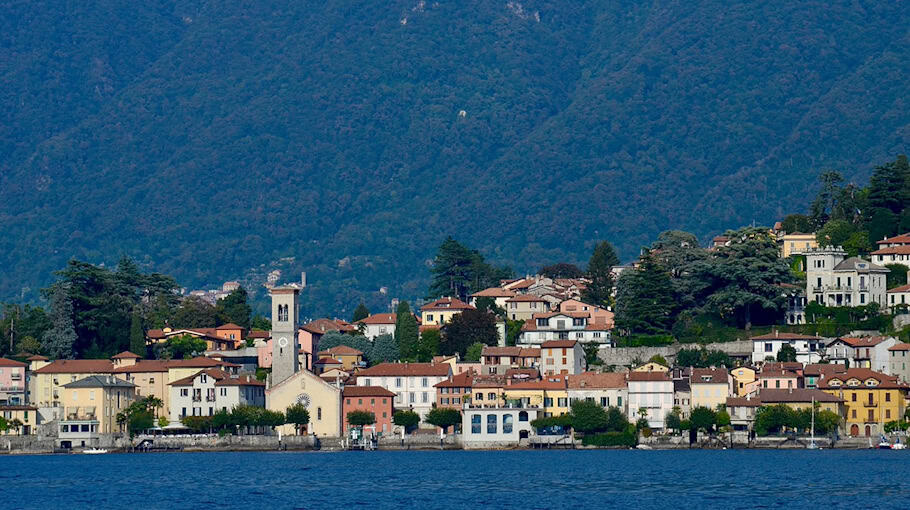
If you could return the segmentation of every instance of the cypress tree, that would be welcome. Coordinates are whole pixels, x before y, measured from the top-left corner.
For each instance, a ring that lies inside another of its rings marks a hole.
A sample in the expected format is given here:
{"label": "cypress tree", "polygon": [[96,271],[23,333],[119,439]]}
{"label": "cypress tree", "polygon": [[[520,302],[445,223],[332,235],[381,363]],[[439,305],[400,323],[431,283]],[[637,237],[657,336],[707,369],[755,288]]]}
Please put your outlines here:
{"label": "cypress tree", "polygon": [[51,319],[52,327],[46,331],[42,343],[49,356],[53,359],[73,359],[74,355],[73,349],[77,339],[73,319],[73,305],[70,297],[68,284],[58,284],[51,289],[50,298]]}
{"label": "cypress tree", "polygon": [[412,359],[416,356],[417,352],[419,337],[419,332],[416,319],[412,314],[407,301],[402,301],[397,308],[395,338],[402,359]]}
{"label": "cypress tree", "polygon": [[353,323],[363,319],[369,317],[370,313],[369,309],[365,305],[362,301],[356,308],[353,314]]}
{"label": "cypress tree", "polygon": [[611,304],[614,281],[611,271],[613,267],[619,264],[619,259],[612,245],[607,241],[602,241],[596,245],[587,269],[587,276],[591,281],[587,286],[582,297],[584,301],[597,306],[607,306]]}
{"label": "cypress tree", "polygon": [[142,325],[141,319],[138,313],[134,312],[131,316],[130,333],[130,351],[144,358],[147,355],[146,348],[145,334]]}

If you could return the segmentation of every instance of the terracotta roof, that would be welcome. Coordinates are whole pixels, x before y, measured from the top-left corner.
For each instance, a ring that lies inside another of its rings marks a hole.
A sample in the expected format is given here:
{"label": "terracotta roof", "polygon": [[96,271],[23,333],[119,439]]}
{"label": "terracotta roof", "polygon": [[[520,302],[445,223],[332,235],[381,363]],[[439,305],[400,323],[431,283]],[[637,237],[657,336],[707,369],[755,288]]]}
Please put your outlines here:
{"label": "terracotta roof", "polygon": [[762,371],[790,371],[797,372],[803,370],[803,364],[799,362],[765,362],[762,367]]}
{"label": "terracotta roof", "polygon": [[228,323],[223,325],[222,325],[215,328],[217,332],[217,330],[237,330],[235,329],[243,330],[244,328],[234,323]]}
{"label": "terracotta roof", "polygon": [[877,244],[885,244],[906,243],[910,243],[910,233],[904,233],[891,238],[887,238],[877,242]]}
{"label": "terracotta roof", "polygon": [[35,371],[36,374],[71,373],[112,373],[113,369],[113,364],[110,360],[102,359],[89,359],[85,360],[57,360]]}
{"label": "terracotta roof", "polygon": [[378,314],[374,314],[355,322],[368,325],[371,324],[395,324],[397,319],[397,313],[382,313]]}
{"label": "terracotta roof", "polygon": [[474,307],[456,298],[445,297],[436,300],[421,307],[421,311],[440,310],[457,310],[474,309]]}
{"label": "terracotta roof", "polygon": [[586,318],[590,317],[590,313],[585,311],[575,312],[554,311],[552,312],[546,312],[533,314],[532,319],[545,318],[549,318],[560,315],[572,318]]}
{"label": "terracotta roof", "polygon": [[507,379],[517,379],[521,380],[540,379],[540,374],[537,368],[511,368],[506,370],[505,374],[504,374]]}
{"label": "terracotta roof", "polygon": [[419,333],[423,333],[424,331],[431,330],[437,330],[441,329],[441,325],[421,325],[418,327]]}
{"label": "terracotta roof", "polygon": [[314,363],[317,364],[328,365],[330,364],[335,365],[339,365],[343,364],[339,361],[333,358],[328,357],[324,357],[319,359]]}
{"label": "terracotta roof", "polygon": [[228,375],[215,383],[215,386],[265,386],[265,382],[257,379],[253,376],[247,374],[243,375]]}
{"label": "terracotta roof", "polygon": [[140,373],[163,372],[168,372],[170,362],[165,360],[142,360],[130,366],[119,367],[114,369],[113,373],[117,374],[124,373]]}
{"label": "terracotta roof", "polygon": [[607,373],[585,372],[580,374],[568,376],[568,389],[587,389],[610,388],[622,388],[627,387],[626,375],[622,373]]}
{"label": "terracotta roof", "polygon": [[906,255],[910,254],[910,245],[899,245],[901,246],[884,247],[877,250],[871,252],[871,255],[889,255],[893,254],[898,255]]}
{"label": "terracotta roof", "polygon": [[473,371],[467,371],[453,376],[449,379],[442,381],[433,386],[438,388],[447,387],[471,387],[473,383],[474,377]]}
{"label": "terracotta roof", "polygon": [[540,348],[527,348],[523,347],[520,352],[519,357],[530,357],[539,358],[541,354],[540,352]]}
{"label": "terracotta roof", "polygon": [[317,354],[320,356],[324,354],[335,355],[363,355],[363,352],[348,346],[343,345],[339,345],[334,347],[321,351]]}
{"label": "terracotta roof", "polygon": [[693,368],[690,377],[690,384],[728,384],[729,373],[725,369],[715,368]]}
{"label": "terracotta roof", "polygon": [[728,397],[726,400],[726,405],[728,408],[735,407],[759,407],[763,404],[758,396],[753,396],[748,398],[746,397]]}
{"label": "terracotta roof", "polygon": [[191,375],[169,383],[168,384],[172,386],[191,386],[198,375],[204,374],[217,380],[226,376],[227,373],[219,369],[211,368],[213,369],[207,369],[201,370]]}
{"label": "terracotta roof", "polygon": [[829,345],[833,344],[838,341],[841,341],[852,347],[869,347],[877,345],[886,340],[886,337],[880,336],[874,337],[841,337],[833,341]]}
{"label": "terracotta roof", "polygon": [[547,302],[547,301],[537,296],[533,295],[518,295],[506,300],[506,302]]}
{"label": "terracotta roof", "polygon": [[798,378],[799,374],[795,372],[788,370],[764,369],[757,374],[758,379],[781,378]]}
{"label": "terracotta roof", "polygon": [[551,341],[546,341],[541,344],[541,349],[550,348],[574,348],[577,343],[575,340],[549,340]]}
{"label": "terracotta roof", "polygon": [[17,361],[11,359],[5,358],[0,357],[0,367],[18,367],[23,368],[27,366],[27,364]]}
{"label": "terracotta roof", "polygon": [[34,355],[26,359],[26,361],[47,361],[50,359],[46,357],[41,355]]}
{"label": "terracotta roof", "polygon": [[814,399],[817,402],[843,402],[844,400],[836,396],[817,389],[797,388],[791,389],[762,389],[759,393],[759,397],[763,404],[791,403],[796,402],[810,402]]}
{"label": "terracotta roof", "polygon": [[568,388],[566,377],[558,377],[548,376],[547,378],[536,381],[519,382],[515,382],[505,387],[506,390],[563,390]]}
{"label": "terracotta roof", "polygon": [[314,334],[323,334],[330,331],[340,331],[345,332],[356,331],[357,328],[344,321],[321,318],[315,320],[300,327],[299,328]]}
{"label": "terracotta roof", "polygon": [[752,337],[751,336],[751,340],[771,340],[775,339],[786,340],[802,340],[817,339],[820,337],[798,334],[794,333],[778,332],[777,331],[763,335]]}
{"label": "terracotta roof", "polygon": [[[817,384],[820,389],[829,389],[852,388],[846,384],[850,379],[856,379],[861,384],[857,387],[868,388],[864,382],[870,379],[875,379],[877,382],[876,388],[889,389],[907,389],[908,386],[898,381],[896,376],[891,376],[873,371],[867,368],[849,368],[845,372],[828,375],[820,379]],[[840,386],[834,386],[830,384],[834,381],[840,381]]]}
{"label": "terracotta roof", "polygon": [[659,371],[643,372],[633,372],[628,373],[628,381],[665,381],[669,382],[671,380],[668,372]]}
{"label": "terracotta roof", "polygon": [[840,364],[822,364],[819,363],[815,364],[807,364],[803,370],[803,374],[806,376],[820,376],[824,373],[826,377],[838,372],[842,373],[847,370],[845,366]]}
{"label": "terracotta roof", "polygon": [[138,355],[129,351],[124,351],[112,357],[112,359],[141,359],[141,356]]}
{"label": "terracotta roof", "polygon": [[448,376],[451,367],[447,364],[417,363],[382,363],[358,372],[358,377],[375,376]]}
{"label": "terracotta roof", "polygon": [[887,290],[887,293],[897,293],[910,292],[910,284],[909,284],[897,287]]}
{"label": "terracotta roof", "polygon": [[522,348],[517,346],[490,346],[484,345],[482,349],[482,356],[519,356]]}
{"label": "terracotta roof", "polygon": [[910,351],[910,343],[898,343],[888,349],[890,351]]}
{"label": "terracotta roof", "polygon": [[247,337],[250,338],[256,339],[257,338],[265,339],[270,338],[270,333],[267,331],[257,330],[253,330],[248,333]]}
{"label": "terracotta roof", "polygon": [[201,356],[190,359],[176,360],[168,361],[168,368],[196,368],[219,367],[241,367],[241,365],[225,361],[217,360],[208,357]]}
{"label": "terracotta roof", "polygon": [[28,405],[0,405],[0,411],[37,411],[38,409],[37,407]]}
{"label": "terracotta roof", "polygon": [[382,387],[374,386],[345,386],[342,391],[342,395],[346,398],[351,397],[389,397],[394,398],[396,394]]}
{"label": "terracotta roof", "polygon": [[510,290],[497,287],[491,287],[470,295],[473,297],[494,297],[512,297],[516,295],[516,293]]}

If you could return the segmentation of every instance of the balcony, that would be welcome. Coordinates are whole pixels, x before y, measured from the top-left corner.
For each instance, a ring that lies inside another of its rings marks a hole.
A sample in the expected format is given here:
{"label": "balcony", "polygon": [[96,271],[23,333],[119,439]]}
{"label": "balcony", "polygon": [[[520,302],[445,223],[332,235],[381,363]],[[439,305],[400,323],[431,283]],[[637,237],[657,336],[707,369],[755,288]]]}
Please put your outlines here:
{"label": "balcony", "polygon": [[207,395],[206,398],[206,402],[215,402],[216,398],[215,395]]}
{"label": "balcony", "polygon": [[0,391],[5,392],[24,392],[26,389],[22,386],[0,386]]}
{"label": "balcony", "polygon": [[201,402],[202,398],[201,395],[193,395],[192,400],[194,402]]}
{"label": "balcony", "polygon": [[863,404],[864,407],[876,407],[878,406],[878,402],[876,401],[864,401]]}
{"label": "balcony", "polygon": [[22,377],[21,373],[17,373],[19,372],[15,373],[12,373],[11,376],[11,380],[21,380],[22,378]]}

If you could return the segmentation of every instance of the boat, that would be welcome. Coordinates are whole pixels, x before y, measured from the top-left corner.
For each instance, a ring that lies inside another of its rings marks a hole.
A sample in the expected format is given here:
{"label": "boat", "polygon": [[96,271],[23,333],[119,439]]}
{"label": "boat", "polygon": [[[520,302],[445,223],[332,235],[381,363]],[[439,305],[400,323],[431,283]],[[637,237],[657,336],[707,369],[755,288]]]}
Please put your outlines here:
{"label": "boat", "polygon": [[107,449],[94,448],[90,448],[90,449],[83,450],[83,452],[81,453],[88,454],[104,454],[109,453]]}
{"label": "boat", "polygon": [[878,449],[891,449],[891,443],[886,439],[884,435],[880,435],[880,440],[877,446]]}
{"label": "boat", "polygon": [[901,442],[899,437],[897,437],[895,443],[892,444],[891,447],[892,450],[901,450],[906,449],[906,445],[902,443]]}

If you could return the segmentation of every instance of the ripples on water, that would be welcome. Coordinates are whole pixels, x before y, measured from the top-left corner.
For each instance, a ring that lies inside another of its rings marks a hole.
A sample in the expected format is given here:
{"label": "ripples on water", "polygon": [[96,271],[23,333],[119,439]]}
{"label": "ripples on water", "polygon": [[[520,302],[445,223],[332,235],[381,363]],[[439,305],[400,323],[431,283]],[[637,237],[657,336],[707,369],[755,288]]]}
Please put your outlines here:
{"label": "ripples on water", "polygon": [[827,510],[833,508],[910,508],[910,489],[907,482],[910,451],[619,451],[412,451],[348,452],[338,453],[288,452],[188,453],[30,456],[0,456],[0,509],[37,508],[80,508],[193,509],[205,507],[259,509],[270,508],[415,508],[513,508],[525,510],[575,507],[590,510],[613,508],[810,508]]}

